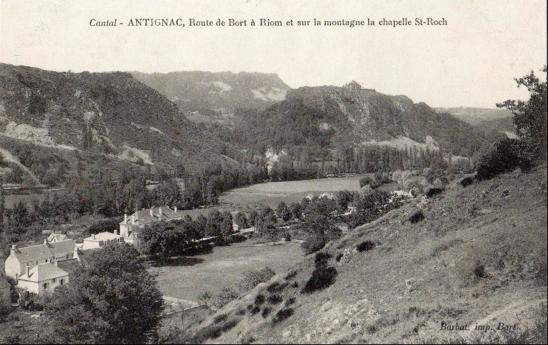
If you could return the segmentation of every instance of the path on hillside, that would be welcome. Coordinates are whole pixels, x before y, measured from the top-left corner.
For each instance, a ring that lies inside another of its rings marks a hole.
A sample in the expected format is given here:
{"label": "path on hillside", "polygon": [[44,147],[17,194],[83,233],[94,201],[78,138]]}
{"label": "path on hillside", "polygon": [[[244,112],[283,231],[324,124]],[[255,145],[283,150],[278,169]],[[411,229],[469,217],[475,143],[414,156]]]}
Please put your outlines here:
{"label": "path on hillside", "polygon": [[0,148],[0,153],[5,161],[8,162],[18,165],[19,167],[29,175],[35,184],[41,186],[40,180],[24,165],[19,161],[19,159],[6,149]]}

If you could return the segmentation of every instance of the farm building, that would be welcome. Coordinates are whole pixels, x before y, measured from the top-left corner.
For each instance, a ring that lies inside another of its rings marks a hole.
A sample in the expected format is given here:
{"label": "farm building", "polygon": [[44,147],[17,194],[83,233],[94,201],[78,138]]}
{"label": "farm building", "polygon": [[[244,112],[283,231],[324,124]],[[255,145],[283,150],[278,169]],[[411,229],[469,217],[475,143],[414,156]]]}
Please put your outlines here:
{"label": "farm building", "polygon": [[115,233],[106,232],[102,232],[97,234],[93,234],[83,240],[82,250],[98,249],[110,244],[112,244],[124,242],[124,238],[116,233],[118,232],[116,230]]}

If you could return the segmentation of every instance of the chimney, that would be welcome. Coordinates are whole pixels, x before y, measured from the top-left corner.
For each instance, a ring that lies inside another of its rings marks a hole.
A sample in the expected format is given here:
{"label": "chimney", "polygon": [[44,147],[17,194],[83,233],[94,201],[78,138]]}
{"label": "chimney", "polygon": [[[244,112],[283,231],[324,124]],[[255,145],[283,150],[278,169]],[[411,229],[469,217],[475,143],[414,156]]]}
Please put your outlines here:
{"label": "chimney", "polygon": [[160,206],[159,211],[159,216],[162,217],[162,209]]}
{"label": "chimney", "polygon": [[48,243],[47,238],[45,238],[43,242],[43,244],[47,245]]}
{"label": "chimney", "polygon": [[150,216],[153,217],[154,216],[153,211],[153,207],[151,207],[150,210]]}
{"label": "chimney", "polygon": [[118,230],[114,230],[114,234],[117,235],[118,235]]}
{"label": "chimney", "polygon": [[136,218],[134,214],[133,216],[132,214],[131,219],[132,224],[135,224],[136,220]]}
{"label": "chimney", "polygon": [[177,206],[174,207],[174,212],[177,213]]}
{"label": "chimney", "polygon": [[58,260],[54,259],[54,262],[53,262],[56,267],[58,267]]}
{"label": "chimney", "polygon": [[30,277],[30,267],[28,263],[26,265],[26,272],[27,278]]}
{"label": "chimney", "polygon": [[74,249],[73,258],[77,259],[77,261],[80,261],[78,249],[79,248],[75,246]]}
{"label": "chimney", "polygon": [[94,233],[92,236],[92,237],[94,240],[96,236],[95,235]]}
{"label": "chimney", "polygon": [[10,255],[12,254],[16,254],[15,253],[17,249],[17,246],[14,244],[12,244],[11,247],[10,251]]}
{"label": "chimney", "polygon": [[127,215],[125,212],[124,217],[124,223],[127,223]]}

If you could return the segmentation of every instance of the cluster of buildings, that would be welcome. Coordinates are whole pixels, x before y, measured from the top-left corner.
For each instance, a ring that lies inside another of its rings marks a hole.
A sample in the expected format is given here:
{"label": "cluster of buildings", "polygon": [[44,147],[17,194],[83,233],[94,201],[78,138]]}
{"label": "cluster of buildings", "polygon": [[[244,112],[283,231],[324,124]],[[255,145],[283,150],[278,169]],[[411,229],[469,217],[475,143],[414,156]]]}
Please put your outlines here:
{"label": "cluster of buildings", "polygon": [[[87,251],[102,248],[108,245],[125,242],[133,245],[137,244],[139,231],[147,225],[161,221],[171,221],[183,219],[184,213],[168,207],[159,207],[140,210],[130,215],[124,215],[124,219],[119,225],[119,229],[112,232],[102,232],[83,239],[82,243],[78,243],[61,233],[51,233],[42,244],[20,247],[12,245],[9,255],[5,261],[5,275],[17,281],[17,286],[35,294],[52,293],[56,287],[69,283],[71,272],[77,269]],[[233,224],[234,230],[238,230],[237,225]],[[251,227],[248,231],[255,231]]]}
{"label": "cluster of buildings", "polygon": [[161,207],[157,208],[145,209],[136,212],[129,216],[125,215],[123,220],[119,225],[119,229],[112,232],[102,232],[83,239],[82,243],[78,243],[61,233],[51,233],[42,244],[20,247],[12,245],[9,255],[5,261],[5,275],[17,281],[17,286],[35,294],[42,294],[46,292],[53,292],[55,288],[68,283],[72,272],[77,269],[86,251],[98,249],[111,244],[126,242],[132,244],[136,244],[138,232],[149,224],[160,221],[169,221],[182,219],[184,214],[176,209],[178,208]]}

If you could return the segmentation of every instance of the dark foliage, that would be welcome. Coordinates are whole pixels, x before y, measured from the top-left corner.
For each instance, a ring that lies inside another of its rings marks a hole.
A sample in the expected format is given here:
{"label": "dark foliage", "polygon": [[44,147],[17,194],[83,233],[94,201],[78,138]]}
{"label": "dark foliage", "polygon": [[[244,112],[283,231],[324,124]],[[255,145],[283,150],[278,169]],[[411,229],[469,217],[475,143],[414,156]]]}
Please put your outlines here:
{"label": "dark foliage", "polygon": [[315,269],[312,273],[312,275],[303,288],[302,293],[311,293],[318,290],[326,288],[332,285],[335,281],[337,274],[337,270],[332,267],[320,267]]}
{"label": "dark foliage", "polygon": [[281,296],[277,294],[271,294],[267,299],[268,303],[274,305],[281,303],[283,300],[282,296]]}
{"label": "dark foliage", "polygon": [[320,252],[315,255],[315,266],[316,268],[326,266],[328,262],[328,260],[332,257],[331,254],[323,252]]}
{"label": "dark foliage", "polygon": [[264,307],[261,313],[262,317],[265,318],[270,314],[271,310],[271,308],[269,307]]}
{"label": "dark foliage", "polygon": [[487,154],[480,158],[477,168],[476,178],[479,180],[485,180],[490,179],[500,174],[511,171],[519,167],[523,171],[527,171],[532,167],[532,163],[527,154],[527,147],[525,143],[515,139],[506,138],[496,143],[494,147]]}
{"label": "dark foliage", "polygon": [[281,322],[282,321],[290,317],[294,314],[294,310],[291,308],[284,308],[277,312],[272,321],[275,323]]}
{"label": "dark foliage", "polygon": [[425,217],[422,211],[420,210],[416,210],[408,218],[411,223],[416,223],[422,221]]}
{"label": "dark foliage", "polygon": [[368,251],[375,248],[375,243],[369,240],[367,240],[360,243],[356,246],[356,248],[359,252]]}
{"label": "dark foliage", "polygon": [[262,305],[265,301],[265,296],[261,294],[258,294],[255,299],[255,305]]}

